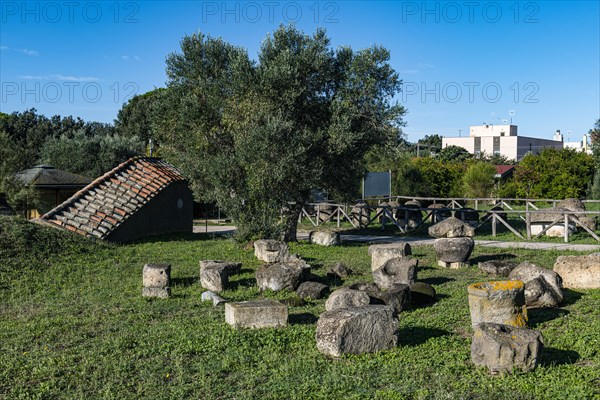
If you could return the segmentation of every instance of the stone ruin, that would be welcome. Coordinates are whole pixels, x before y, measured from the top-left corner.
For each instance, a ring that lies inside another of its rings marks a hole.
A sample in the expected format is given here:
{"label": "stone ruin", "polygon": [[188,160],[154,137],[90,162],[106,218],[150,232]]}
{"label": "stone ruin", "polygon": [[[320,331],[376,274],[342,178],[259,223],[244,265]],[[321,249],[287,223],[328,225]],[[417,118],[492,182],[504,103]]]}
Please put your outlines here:
{"label": "stone ruin", "polygon": [[468,224],[454,217],[450,217],[430,227],[428,231],[429,235],[435,238],[434,247],[438,261],[438,265],[447,268],[460,268],[469,265],[468,260],[474,248],[474,239],[475,229]]}
{"label": "stone ruin", "polygon": [[553,271],[559,275],[565,288],[580,289],[600,289],[600,253],[596,253],[585,256],[559,256],[554,265]]}
{"label": "stone ruin", "polygon": [[142,296],[146,297],[167,298],[171,296],[170,285],[170,281],[171,265],[163,263],[155,264],[150,263],[143,266],[142,277],[143,285]]}

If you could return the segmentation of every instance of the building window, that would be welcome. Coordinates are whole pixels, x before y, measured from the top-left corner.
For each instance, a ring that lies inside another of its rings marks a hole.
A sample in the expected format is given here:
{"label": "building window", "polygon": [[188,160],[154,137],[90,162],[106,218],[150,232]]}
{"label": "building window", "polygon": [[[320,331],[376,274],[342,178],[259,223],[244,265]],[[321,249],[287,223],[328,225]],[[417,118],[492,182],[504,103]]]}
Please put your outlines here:
{"label": "building window", "polygon": [[500,137],[494,137],[493,140],[493,154],[500,154]]}
{"label": "building window", "polygon": [[481,137],[475,137],[474,144],[474,153],[477,157],[481,152]]}

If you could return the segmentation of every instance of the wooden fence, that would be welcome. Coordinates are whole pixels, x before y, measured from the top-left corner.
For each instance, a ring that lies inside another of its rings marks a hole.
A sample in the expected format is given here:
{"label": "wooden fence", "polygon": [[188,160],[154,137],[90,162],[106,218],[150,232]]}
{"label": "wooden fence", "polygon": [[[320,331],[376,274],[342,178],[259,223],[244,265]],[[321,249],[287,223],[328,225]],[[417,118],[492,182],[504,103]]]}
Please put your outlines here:
{"label": "wooden fence", "polygon": [[[563,229],[564,242],[569,242],[572,229],[578,227],[600,243],[600,238],[588,223],[584,223],[582,217],[592,218],[594,225],[600,211],[567,211],[553,209],[562,200],[548,199],[442,198],[406,197],[399,196],[392,198],[369,199],[367,203],[359,203],[355,205],[328,203],[312,203],[301,211],[299,223],[306,219],[314,226],[335,222],[338,228],[346,220],[355,228],[363,228],[377,224],[383,229],[389,224],[395,225],[402,234],[417,229],[426,222],[436,222],[444,216],[469,213],[467,205],[473,205],[473,209],[479,213],[486,213],[482,220],[471,221],[476,230],[487,224],[491,224],[492,236],[496,238],[498,226],[504,226],[521,240],[532,240],[540,237],[556,226]],[[404,201],[407,200],[417,200],[431,203],[437,206],[422,207],[414,206],[390,206],[389,201]],[[515,224],[514,219],[519,219],[525,223],[525,231],[521,232]],[[600,203],[598,200],[583,200],[584,204]],[[539,221],[538,214],[545,214],[547,221]],[[422,218],[410,218],[418,212]],[[541,208],[541,203],[552,206],[547,208]],[[509,216],[513,217],[512,225]],[[555,217],[547,218],[548,214]],[[439,203],[445,207],[439,208]]]}

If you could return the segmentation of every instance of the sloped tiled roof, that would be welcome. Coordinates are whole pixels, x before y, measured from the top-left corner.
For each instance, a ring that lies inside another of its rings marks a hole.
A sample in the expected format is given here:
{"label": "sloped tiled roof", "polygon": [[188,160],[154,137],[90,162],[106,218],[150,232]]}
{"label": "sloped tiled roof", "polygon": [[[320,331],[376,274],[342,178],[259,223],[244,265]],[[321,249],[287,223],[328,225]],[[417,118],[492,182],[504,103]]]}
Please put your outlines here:
{"label": "sloped tiled roof", "polygon": [[48,223],[77,233],[84,236],[105,239],[110,233],[173,182],[187,181],[176,168],[169,164],[156,158],[140,157],[134,157],[121,164],[109,172],[95,180],[70,198],[41,217],[40,222]]}
{"label": "sloped tiled roof", "polygon": [[500,177],[504,177],[507,173],[513,172],[511,171],[516,167],[512,165],[497,165],[495,166],[496,170],[496,174],[500,176]]}
{"label": "sloped tiled roof", "polygon": [[32,185],[38,187],[46,187],[50,188],[65,187],[82,187],[90,183],[91,179],[65,171],[60,170],[48,165],[39,165],[29,169],[22,171],[17,174],[17,178],[26,185]]}

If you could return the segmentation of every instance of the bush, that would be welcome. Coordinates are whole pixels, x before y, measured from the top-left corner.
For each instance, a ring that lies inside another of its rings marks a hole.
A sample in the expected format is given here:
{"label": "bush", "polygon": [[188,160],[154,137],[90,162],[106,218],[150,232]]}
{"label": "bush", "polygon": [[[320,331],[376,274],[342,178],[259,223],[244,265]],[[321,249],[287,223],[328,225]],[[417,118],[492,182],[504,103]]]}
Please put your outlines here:
{"label": "bush", "polygon": [[470,165],[467,169],[462,179],[464,195],[467,197],[476,198],[486,198],[491,197],[494,187],[496,170],[494,166],[485,162],[477,162],[477,163]]}

